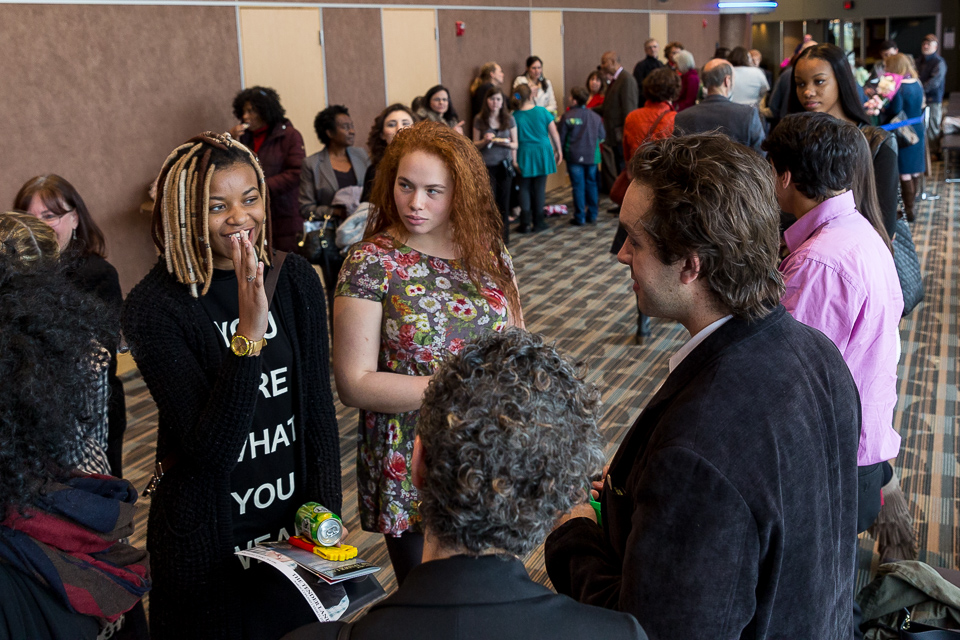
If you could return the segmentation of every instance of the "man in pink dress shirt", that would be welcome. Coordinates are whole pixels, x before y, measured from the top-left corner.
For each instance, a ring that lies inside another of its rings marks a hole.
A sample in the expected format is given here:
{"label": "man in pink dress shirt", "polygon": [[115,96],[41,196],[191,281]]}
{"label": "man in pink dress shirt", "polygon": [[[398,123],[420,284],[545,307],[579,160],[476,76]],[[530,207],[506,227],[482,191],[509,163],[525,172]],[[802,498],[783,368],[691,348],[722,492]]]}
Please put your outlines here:
{"label": "man in pink dress shirt", "polygon": [[[859,212],[853,191],[856,165],[872,161],[864,136],[855,125],[823,113],[810,112],[786,116],[762,145],[775,170],[777,197],[782,210],[798,219],[783,235],[789,254],[780,265],[786,288],[781,302],[794,318],[825,333],[838,347],[858,387],[862,409],[861,429],[858,453],[858,489],[857,532],[863,532],[879,519],[886,482],[892,484],[893,472],[889,462],[899,451],[900,437],[891,424],[897,397],[897,369],[900,353],[899,324],[903,308],[903,299],[889,241]],[[884,529],[902,534],[892,537],[907,549],[915,542],[911,519]],[[861,201],[878,212],[872,179],[867,181]],[[859,638],[860,609],[854,606],[855,638]],[[881,544],[881,562],[888,550]]]}
{"label": "man in pink dress shirt", "polygon": [[899,452],[900,437],[891,424],[897,397],[897,366],[900,354],[899,323],[903,308],[902,294],[890,247],[856,206],[853,187],[856,164],[870,161],[869,150],[861,132],[853,125],[826,114],[810,112],[786,117],[762,145],[775,169],[778,200],[782,209],[798,219],[783,235],[790,253],[780,266],[787,287],[781,302],[796,319],[823,332],[836,344],[850,369],[861,396],[862,420],[858,459],[860,486],[858,510],[858,532],[866,529],[875,521],[880,509],[885,467]]}

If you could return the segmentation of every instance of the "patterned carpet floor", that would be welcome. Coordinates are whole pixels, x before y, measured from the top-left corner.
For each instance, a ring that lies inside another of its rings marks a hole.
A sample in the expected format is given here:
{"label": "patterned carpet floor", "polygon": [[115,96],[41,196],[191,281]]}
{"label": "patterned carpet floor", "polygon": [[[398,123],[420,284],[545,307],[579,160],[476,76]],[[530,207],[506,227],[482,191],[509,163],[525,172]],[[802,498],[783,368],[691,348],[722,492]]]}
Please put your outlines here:
{"label": "patterned carpet floor", "polygon": [[[609,202],[602,199],[599,223],[580,227],[569,226],[569,215],[548,219],[550,230],[531,236],[514,235],[511,248],[517,270],[527,328],[543,335],[589,368],[588,380],[600,387],[604,404],[602,428],[610,458],[634,419],[666,375],[668,359],[687,339],[687,333],[675,322],[653,320],[653,335],[641,346],[635,345],[636,310],[627,270],[608,252],[618,219],[605,211]],[[958,374],[960,367],[958,340],[960,281],[957,276],[960,246],[960,185],[943,183],[939,162],[927,190],[940,193],[940,200],[918,200],[917,220],[912,227],[924,275],[926,300],[901,323],[902,355],[899,370],[899,398],[894,421],[903,438],[901,453],[895,463],[917,524],[920,559],[934,566],[960,568],[960,441],[958,437]],[[361,532],[357,515],[356,446],[357,411],[337,404],[341,440],[345,522],[364,558],[385,567],[378,575],[388,592],[396,588],[382,536]],[[128,427],[124,451],[126,476],[142,490],[153,468],[157,409],[136,370],[124,375],[128,412]],[[876,567],[875,541],[862,535],[858,584],[865,584]],[[525,560],[533,579],[549,585],[543,566],[542,546]],[[144,545],[149,499],[141,500],[134,542]],[[548,203],[572,204],[568,188],[548,193]]]}

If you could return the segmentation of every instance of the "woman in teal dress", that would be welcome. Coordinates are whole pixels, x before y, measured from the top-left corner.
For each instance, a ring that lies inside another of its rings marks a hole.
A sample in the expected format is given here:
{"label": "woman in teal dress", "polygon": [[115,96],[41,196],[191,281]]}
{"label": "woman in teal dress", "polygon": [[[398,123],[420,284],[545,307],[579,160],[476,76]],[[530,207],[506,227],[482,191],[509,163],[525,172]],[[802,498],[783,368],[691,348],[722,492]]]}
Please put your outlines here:
{"label": "woman in teal dress", "polygon": [[528,86],[522,84],[515,87],[514,100],[517,106],[513,115],[517,125],[519,144],[515,169],[519,172],[521,220],[516,233],[540,232],[548,228],[544,220],[545,189],[547,176],[556,172],[558,164],[562,162],[562,151],[558,133],[552,114],[546,109],[535,104]]}
{"label": "woman in teal dress", "polygon": [[334,369],[339,397],[344,404],[361,409],[358,439],[358,507],[363,530],[383,533],[397,579],[401,584],[411,568],[420,563],[423,545],[417,493],[410,476],[412,448],[422,395],[441,360],[451,353],[459,353],[465,342],[486,332],[523,325],[518,291],[511,261],[501,239],[502,218],[492,195],[482,157],[468,138],[439,123],[425,121],[398,132],[379,165],[371,197],[373,208],[362,242],[351,246],[339,277],[334,308]]}

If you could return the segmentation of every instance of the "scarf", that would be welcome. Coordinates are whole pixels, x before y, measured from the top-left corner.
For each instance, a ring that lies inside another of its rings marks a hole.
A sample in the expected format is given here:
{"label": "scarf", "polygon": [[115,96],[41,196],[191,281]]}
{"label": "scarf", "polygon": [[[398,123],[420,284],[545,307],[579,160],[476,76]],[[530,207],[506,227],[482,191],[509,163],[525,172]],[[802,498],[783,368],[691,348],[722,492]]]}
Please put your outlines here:
{"label": "scarf", "polygon": [[135,605],[150,588],[148,553],[119,541],[132,534],[137,491],[126,481],[99,474],[70,478],[64,484],[52,483],[34,505],[24,508],[22,515],[14,509],[0,525],[0,558],[47,587],[70,611],[99,618],[102,625],[116,620]]}

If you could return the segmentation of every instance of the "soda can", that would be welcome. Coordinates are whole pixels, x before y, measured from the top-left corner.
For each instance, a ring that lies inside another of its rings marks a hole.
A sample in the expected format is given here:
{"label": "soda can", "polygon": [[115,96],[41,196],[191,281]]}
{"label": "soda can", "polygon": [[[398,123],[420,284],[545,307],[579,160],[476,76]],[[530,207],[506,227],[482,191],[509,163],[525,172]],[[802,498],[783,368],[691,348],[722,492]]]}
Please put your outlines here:
{"label": "soda can", "polygon": [[308,502],[299,508],[296,515],[295,529],[300,537],[307,539],[318,545],[325,546],[334,546],[341,541],[343,529],[340,518],[318,503],[314,502]]}

